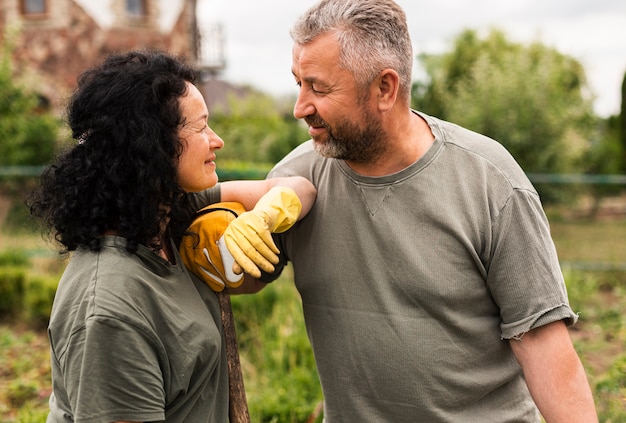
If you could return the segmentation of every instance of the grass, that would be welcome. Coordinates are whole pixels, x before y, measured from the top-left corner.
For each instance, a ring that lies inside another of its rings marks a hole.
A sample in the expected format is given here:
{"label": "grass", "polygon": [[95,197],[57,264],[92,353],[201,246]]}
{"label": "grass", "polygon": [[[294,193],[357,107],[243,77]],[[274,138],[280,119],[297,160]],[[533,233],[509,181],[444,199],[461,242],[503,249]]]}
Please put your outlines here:
{"label": "grass", "polygon": [[[315,366],[304,328],[300,303],[297,293],[287,275],[255,296],[232,297],[250,413],[253,422],[319,422],[320,418],[312,417],[322,398],[315,370]],[[566,267],[564,271],[572,308],[580,314],[579,322],[570,332],[587,372],[595,397],[601,423],[626,422],[626,294],[626,271],[588,271]],[[51,390],[48,346],[45,331],[22,324],[15,325],[4,322],[0,325],[0,421],[8,423],[27,423],[44,422],[47,411],[47,400]],[[550,223],[561,261],[613,263],[617,268],[626,256],[626,219],[607,221],[570,221],[555,219]],[[62,269],[63,263],[46,252],[46,243],[38,237],[24,233],[10,234],[0,232],[0,251],[8,249],[26,249],[35,264],[34,272],[55,273]]]}
{"label": "grass", "polygon": [[570,300],[573,309],[579,313],[579,322],[570,331],[575,346],[585,367],[590,384],[593,390],[601,422],[616,423],[626,421],[626,352],[624,348],[626,342],[626,272],[587,272],[570,270],[565,272]]}
{"label": "grass", "polygon": [[626,219],[613,220],[597,220],[555,221],[551,222],[551,228],[554,241],[557,246],[560,259],[567,262],[587,262],[621,264],[626,264]]}
{"label": "grass", "polygon": [[10,326],[3,324],[0,328],[0,388],[0,421],[27,423],[44,422],[47,415],[47,409],[48,399],[51,392],[50,371],[50,359],[47,339],[43,331],[36,331],[17,325]]}

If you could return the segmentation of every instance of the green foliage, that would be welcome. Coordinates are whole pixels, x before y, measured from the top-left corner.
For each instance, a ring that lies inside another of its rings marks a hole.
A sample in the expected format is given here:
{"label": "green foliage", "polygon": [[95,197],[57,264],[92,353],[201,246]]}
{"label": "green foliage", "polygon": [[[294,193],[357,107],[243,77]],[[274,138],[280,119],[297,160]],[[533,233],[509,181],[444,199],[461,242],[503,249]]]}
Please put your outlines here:
{"label": "green foliage", "polygon": [[[304,326],[300,299],[293,284],[291,272],[288,267],[284,276],[256,295],[233,296],[232,300],[246,389],[252,422],[303,423],[308,421],[322,400],[315,364]],[[580,315],[579,322],[570,330],[577,350],[586,369],[596,402],[601,422],[614,423],[626,421],[626,384],[625,380],[626,358],[622,347],[626,344],[626,274],[620,271],[606,272],[579,271],[566,268],[564,273],[572,308]],[[22,324],[10,327],[2,324],[0,330],[0,421],[14,423],[44,422],[48,407],[47,400],[51,391],[49,349],[46,334],[38,324],[33,332]],[[567,221],[551,224],[560,257],[566,260],[623,260],[623,229],[626,222],[585,222],[573,228]],[[54,286],[59,269],[55,267],[54,271],[27,272],[25,286],[27,298],[31,298],[30,290],[39,291],[46,285]],[[33,263],[25,265],[23,252],[0,252],[0,271],[8,267],[32,270]],[[28,317],[21,317],[20,322],[28,322]],[[10,404],[21,402],[22,406],[16,407]],[[37,281],[39,277],[51,279]],[[321,423],[319,416],[314,422]]]}
{"label": "green foliage", "polygon": [[[590,148],[584,156],[582,167],[585,173],[594,174],[619,174],[626,173],[626,144],[620,143],[620,132],[618,116],[612,116],[602,122],[598,129],[598,133],[592,140],[590,144]],[[603,197],[616,196],[623,191],[624,187],[616,184],[614,185],[592,185],[587,188],[587,191],[594,200],[594,207],[590,213],[594,215]]]}
{"label": "green foliage", "polygon": [[12,406],[17,408],[22,406],[30,400],[36,398],[38,393],[37,384],[33,382],[29,381],[13,380],[9,385],[7,396],[8,396],[9,402]]}
{"label": "green foliage", "polygon": [[48,414],[48,409],[38,410],[34,410],[29,407],[23,407],[18,413],[15,420],[15,423],[42,423],[46,421]]}
{"label": "green foliage", "polygon": [[233,310],[237,326],[238,339],[251,418],[255,422],[279,422],[290,423],[307,422],[317,406],[321,403],[322,397],[313,356],[304,326],[301,306],[298,295],[291,281],[283,277],[256,295],[252,296],[232,296]]}
{"label": "green foliage", "polygon": [[23,312],[24,320],[29,322],[34,327],[46,328],[51,311],[54,298],[58,284],[59,276],[41,275],[32,275],[27,279],[26,290],[24,301],[25,306]]}
{"label": "green foliage", "polygon": [[209,123],[212,129],[224,139],[225,145],[223,149],[218,152],[218,160],[227,160],[257,163],[275,163],[294,147],[308,138],[306,130],[292,116],[285,113],[281,113],[272,98],[262,94],[256,93],[243,100],[239,100],[234,97],[229,98],[229,111],[217,110],[212,112]]}
{"label": "green foliage", "polygon": [[587,173],[606,174],[618,174],[626,171],[626,165],[623,160],[626,153],[626,145],[620,144],[620,132],[618,116],[612,116],[607,119],[602,121],[597,135],[592,141],[589,152],[585,158],[585,169]]}
{"label": "green foliage", "polygon": [[[11,64],[11,41],[2,45],[0,53],[0,165],[39,165],[48,163],[53,156],[57,135],[61,125],[57,118],[41,110],[41,100],[38,96],[16,81]],[[10,41],[10,37],[8,33],[4,38]]]}
{"label": "green foliage", "polygon": [[46,421],[48,406],[48,399],[51,389],[49,347],[45,333],[36,333],[21,327],[14,327],[10,328],[3,325],[0,328],[0,391],[0,421],[10,423],[41,423]]}
{"label": "green foliage", "polygon": [[24,308],[24,297],[26,290],[26,278],[27,272],[25,268],[21,267],[3,267],[0,267],[0,316],[4,318],[18,316]]}
{"label": "green foliage", "polygon": [[451,52],[440,55],[421,55],[420,59],[430,80],[414,85],[414,107],[484,134],[499,141],[508,149],[527,172],[548,173],[573,171],[585,151],[589,148],[588,141],[595,123],[583,66],[575,60],[539,43],[526,46],[508,41],[502,32],[493,30],[482,40],[475,31],[466,30],[457,37]]}
{"label": "green foliage", "polygon": [[0,252],[0,267],[10,266],[23,267],[28,266],[30,262],[28,256],[25,251],[18,249],[11,249]]}
{"label": "green foliage", "polygon": [[617,422],[624,418],[624,411],[626,408],[626,354],[623,354],[613,362],[608,372],[605,373],[595,386],[599,399],[602,403],[602,421],[611,422]]}
{"label": "green foliage", "polygon": [[565,272],[565,276],[570,302],[574,310],[580,313],[579,321],[572,331],[575,346],[585,365],[601,422],[614,423],[626,421],[626,354],[622,351],[626,341],[626,286],[623,272],[587,272],[570,270]]}
{"label": "green foliage", "polygon": [[[304,327],[301,305],[288,268],[286,275],[256,295],[231,297],[237,328],[238,340],[250,412],[253,422],[303,423],[308,421],[322,401],[322,397],[313,356]],[[26,254],[18,250],[0,252],[0,305],[5,305],[8,321],[21,323],[38,330],[44,329],[48,320],[58,281],[58,269],[51,273],[30,271],[33,265]],[[0,371],[11,383],[0,387],[0,421],[3,415],[3,398],[9,408],[20,410],[16,422],[33,422],[45,415],[45,404],[39,392],[49,390],[49,356],[42,359],[37,366],[33,353],[19,355],[20,345],[45,342],[45,337],[39,338],[28,332],[18,338],[8,332],[4,332],[0,326]],[[43,388],[41,380],[32,381],[33,369],[38,368],[45,363],[44,376],[48,375]],[[36,350],[41,354],[47,353],[47,345]],[[314,420],[319,423],[322,418]]]}
{"label": "green foliage", "polygon": [[30,272],[31,261],[23,250],[7,250],[0,253],[0,315],[14,321],[28,322],[32,327],[43,327],[47,324],[59,279],[57,275],[43,275]]}
{"label": "green foliage", "polygon": [[618,135],[620,142],[622,153],[621,157],[622,159],[622,172],[626,174],[626,72],[625,72],[622,83],[621,90],[621,108],[619,118],[618,130]]}
{"label": "green foliage", "polygon": [[264,179],[270,170],[271,170],[272,164],[237,162],[220,160],[218,165],[217,172],[220,181],[247,179],[251,179],[255,180]]}
{"label": "green foliage", "polygon": [[3,223],[4,228],[7,232],[15,234],[33,232],[38,223],[31,218],[28,208],[25,203],[26,197],[31,190],[32,184],[23,178],[19,182],[11,181],[15,184],[7,184],[3,187],[7,190],[6,195],[10,200],[8,203],[8,211],[6,219]]}

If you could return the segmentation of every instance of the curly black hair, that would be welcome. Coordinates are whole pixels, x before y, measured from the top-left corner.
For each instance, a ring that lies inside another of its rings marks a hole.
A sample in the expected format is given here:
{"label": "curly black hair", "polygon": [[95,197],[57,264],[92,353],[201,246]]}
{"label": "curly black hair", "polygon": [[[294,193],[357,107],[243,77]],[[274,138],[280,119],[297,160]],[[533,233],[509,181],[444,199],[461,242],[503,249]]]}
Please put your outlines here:
{"label": "curly black hair", "polygon": [[[159,237],[168,225],[171,232],[184,232],[185,206],[188,197],[177,182],[177,160],[183,150],[178,134],[179,125],[184,124],[178,100],[187,92],[187,82],[195,83],[196,71],[184,61],[162,52],[152,51],[134,51],[128,53],[111,55],[101,64],[86,71],[79,77],[77,87],[70,99],[67,109],[67,120],[77,144],[58,157],[41,175],[39,184],[30,197],[29,204],[31,215],[39,220],[50,235],[63,246],[62,252],[67,253],[83,245],[93,251],[99,251],[103,234],[110,230],[127,239],[127,250],[135,252],[139,243],[158,250]],[[181,233],[169,234],[177,238]]]}

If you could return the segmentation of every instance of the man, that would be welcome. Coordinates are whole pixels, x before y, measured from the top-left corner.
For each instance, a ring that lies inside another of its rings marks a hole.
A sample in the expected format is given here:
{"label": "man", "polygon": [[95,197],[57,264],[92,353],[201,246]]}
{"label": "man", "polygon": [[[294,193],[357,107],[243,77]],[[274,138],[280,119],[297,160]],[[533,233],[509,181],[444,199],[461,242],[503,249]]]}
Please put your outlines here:
{"label": "man", "polygon": [[522,170],[501,145],[491,139],[410,109],[412,50],[404,12],[393,0],[322,0],[305,13],[293,28],[293,73],[300,90],[293,114],[307,123],[312,140],[298,147],[274,168],[270,176],[303,175],[318,188],[317,200],[309,215],[290,230],[275,238],[282,257],[275,273],[262,275],[265,282],[275,279],[286,262],[292,261],[296,285],[301,294],[307,330],[316,358],[325,400],[326,423],[349,422],[539,422],[539,410],[547,422],[596,422],[597,418],[589,384],[566,328],[578,319],[568,305],[567,295],[548,224],[536,192]]}

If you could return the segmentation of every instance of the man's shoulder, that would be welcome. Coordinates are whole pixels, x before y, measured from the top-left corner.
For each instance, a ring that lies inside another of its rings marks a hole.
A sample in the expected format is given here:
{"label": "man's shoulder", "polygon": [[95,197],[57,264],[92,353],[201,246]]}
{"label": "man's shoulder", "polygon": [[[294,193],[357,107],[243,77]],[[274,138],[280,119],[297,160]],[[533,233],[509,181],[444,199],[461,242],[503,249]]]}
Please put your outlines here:
{"label": "man's shoulder", "polygon": [[425,119],[428,124],[435,135],[441,137],[445,143],[457,145],[469,149],[496,149],[500,150],[504,148],[501,143],[485,135],[454,123],[421,113],[422,112],[416,112]]}
{"label": "man's shoulder", "polygon": [[319,164],[330,159],[324,159],[315,149],[312,140],[309,140],[299,145],[278,162],[270,172],[268,177],[281,177],[298,175],[310,178],[315,168],[319,166]]}
{"label": "man's shoulder", "polygon": [[456,155],[462,155],[461,159],[456,159],[463,162],[466,169],[478,168],[489,169],[504,177],[513,187],[524,189],[534,190],[523,170],[508,150],[499,141],[454,123],[419,113],[427,122],[436,136],[440,137],[446,150]]}

